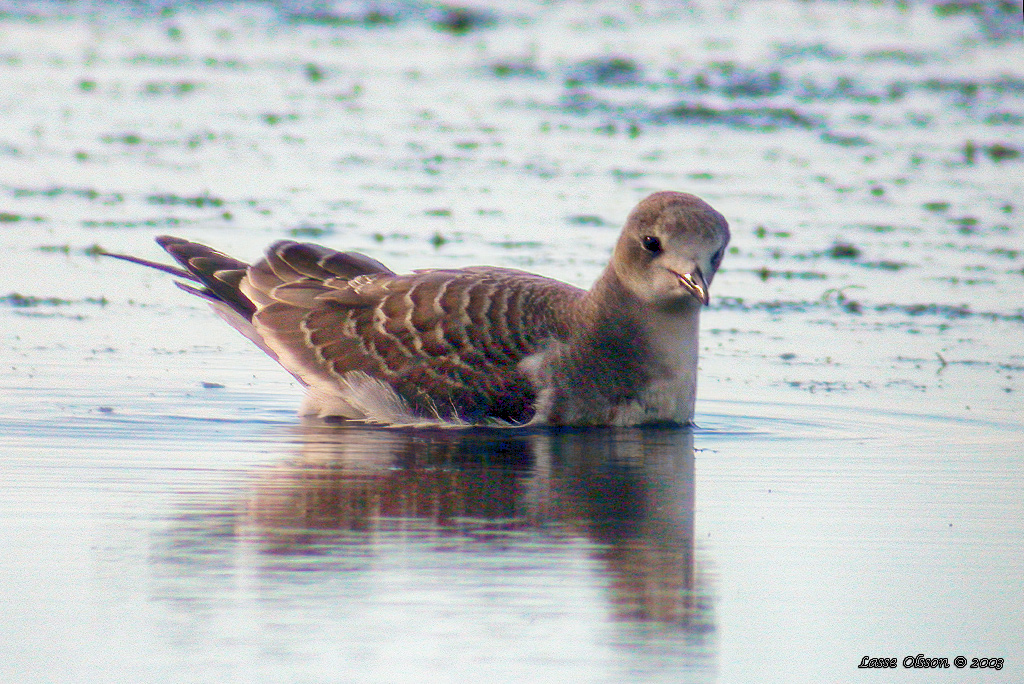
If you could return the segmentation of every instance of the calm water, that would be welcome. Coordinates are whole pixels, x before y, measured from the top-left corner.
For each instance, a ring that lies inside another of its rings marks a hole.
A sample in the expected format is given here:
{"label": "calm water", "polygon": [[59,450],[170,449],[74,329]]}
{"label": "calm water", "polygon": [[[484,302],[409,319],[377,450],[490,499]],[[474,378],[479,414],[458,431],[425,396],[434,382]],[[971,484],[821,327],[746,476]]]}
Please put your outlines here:
{"label": "calm water", "polygon": [[[1024,56],[1018,15],[956,13],[927,3],[506,3],[463,15],[416,3],[280,3],[150,5],[0,3],[0,608],[0,680],[16,682],[454,682],[1021,681],[1024,673],[1024,225]],[[658,188],[696,191],[729,217],[735,238],[704,317],[697,428],[691,430],[411,431],[303,424],[294,416],[301,394],[286,374],[159,274],[91,256],[92,245],[158,258],[152,235],[178,233],[250,259],[275,238],[296,237],[366,252],[397,269],[484,263],[527,268],[587,286],[602,268],[627,209]],[[919,655],[1005,658],[1002,670],[858,670],[861,658]]]}

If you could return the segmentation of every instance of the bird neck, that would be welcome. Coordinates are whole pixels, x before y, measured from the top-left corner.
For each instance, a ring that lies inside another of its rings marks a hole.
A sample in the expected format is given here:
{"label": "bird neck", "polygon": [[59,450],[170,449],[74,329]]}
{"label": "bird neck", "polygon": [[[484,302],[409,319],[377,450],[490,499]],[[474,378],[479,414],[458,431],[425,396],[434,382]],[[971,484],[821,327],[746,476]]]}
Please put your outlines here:
{"label": "bird neck", "polygon": [[628,326],[646,327],[651,324],[660,325],[666,324],[686,327],[686,322],[699,320],[701,304],[697,299],[689,296],[666,302],[653,302],[645,300],[638,296],[627,287],[610,264],[595,283],[591,289],[578,303],[582,321],[594,322],[608,320]]}
{"label": "bird neck", "polygon": [[683,368],[695,367],[698,350],[699,319],[701,304],[695,298],[687,297],[668,305],[661,305],[643,300],[625,286],[610,264],[579,304],[578,326],[575,335],[578,344],[598,348],[616,347],[635,350],[637,359],[658,375],[675,375]]}

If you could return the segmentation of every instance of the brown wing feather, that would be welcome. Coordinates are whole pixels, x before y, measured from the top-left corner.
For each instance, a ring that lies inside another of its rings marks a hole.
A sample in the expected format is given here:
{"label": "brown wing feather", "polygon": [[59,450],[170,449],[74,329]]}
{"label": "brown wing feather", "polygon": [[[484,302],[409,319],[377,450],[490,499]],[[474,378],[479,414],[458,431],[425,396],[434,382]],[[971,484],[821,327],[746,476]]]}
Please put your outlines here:
{"label": "brown wing feather", "polygon": [[516,368],[521,360],[553,341],[568,338],[574,307],[585,291],[550,279],[511,269],[482,267],[454,270],[428,270],[400,276],[371,258],[355,253],[341,253],[313,244],[282,241],[271,246],[264,257],[251,266],[206,246],[165,235],[156,240],[186,269],[181,270],[132,257],[113,255],[173,273],[203,286],[178,285],[210,302],[225,319],[275,358],[295,376],[318,392],[343,398],[350,374],[363,374],[389,385],[414,412],[425,418],[456,419],[473,422],[492,417],[520,423],[531,418],[535,390]]}
{"label": "brown wing feather", "polygon": [[[533,390],[517,370],[517,364],[552,339],[565,339],[570,326],[563,314],[584,291],[553,280],[511,269],[487,268],[423,271],[399,276],[366,257],[357,258],[301,243],[283,242],[272,246],[266,257],[250,267],[240,289],[257,305],[253,323],[284,365],[313,386],[342,385],[347,374],[357,371],[387,383],[418,413],[425,417],[458,418],[473,421],[491,417],[514,421],[526,421],[532,412]],[[375,270],[351,277],[356,265]]]}

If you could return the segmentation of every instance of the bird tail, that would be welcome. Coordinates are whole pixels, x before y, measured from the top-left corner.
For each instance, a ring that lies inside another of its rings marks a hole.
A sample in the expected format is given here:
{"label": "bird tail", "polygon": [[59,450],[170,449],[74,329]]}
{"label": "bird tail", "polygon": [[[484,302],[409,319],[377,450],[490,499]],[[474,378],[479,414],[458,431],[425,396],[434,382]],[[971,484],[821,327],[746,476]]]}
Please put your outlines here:
{"label": "bird tail", "polygon": [[248,264],[204,245],[173,236],[160,236],[155,239],[183,268],[152,261],[129,255],[100,251],[100,254],[165,272],[190,282],[176,282],[177,287],[199,297],[216,306],[225,307],[250,322],[256,306],[240,291],[239,286],[248,269]]}

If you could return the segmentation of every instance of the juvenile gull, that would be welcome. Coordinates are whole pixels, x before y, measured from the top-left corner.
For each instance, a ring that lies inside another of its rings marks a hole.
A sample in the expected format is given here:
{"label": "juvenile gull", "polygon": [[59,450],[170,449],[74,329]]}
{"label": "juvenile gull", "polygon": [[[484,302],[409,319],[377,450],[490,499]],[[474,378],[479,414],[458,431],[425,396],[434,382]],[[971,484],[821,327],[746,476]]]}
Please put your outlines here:
{"label": "juvenile gull", "polygon": [[306,387],[305,414],[389,424],[475,424],[630,425],[691,422],[694,414],[700,308],[709,302],[708,290],[730,238],[725,217],[695,195],[661,191],[644,199],[629,215],[606,268],[589,291],[559,281],[513,269],[481,266],[397,274],[370,257],[287,240],[274,243],[252,266],[201,244],[174,237],[157,237],[157,241],[184,269],[123,255],[113,256],[169,272],[194,284],[177,283],[179,287],[206,300],[227,321],[276,360]]}

